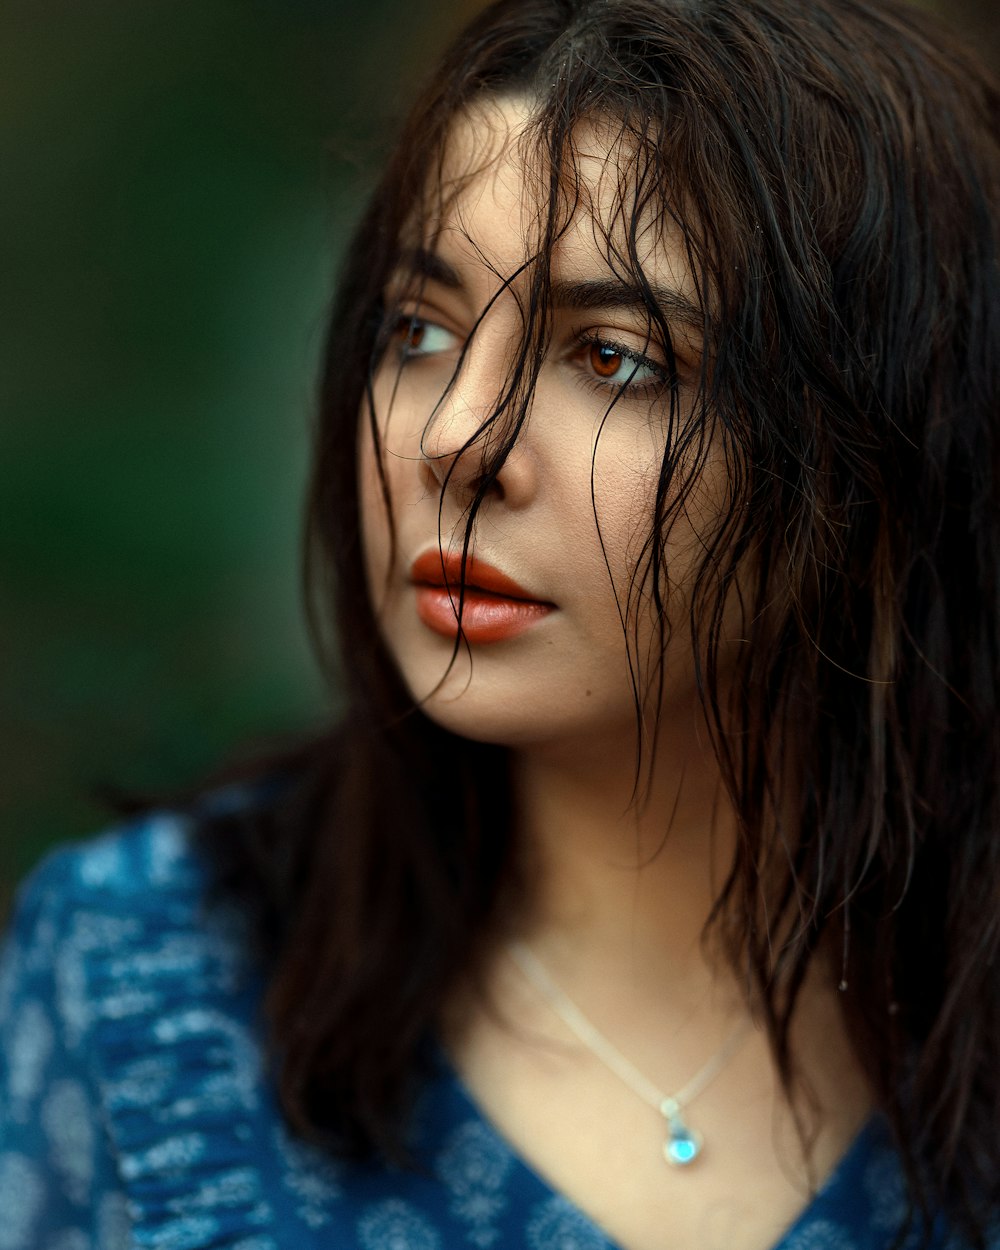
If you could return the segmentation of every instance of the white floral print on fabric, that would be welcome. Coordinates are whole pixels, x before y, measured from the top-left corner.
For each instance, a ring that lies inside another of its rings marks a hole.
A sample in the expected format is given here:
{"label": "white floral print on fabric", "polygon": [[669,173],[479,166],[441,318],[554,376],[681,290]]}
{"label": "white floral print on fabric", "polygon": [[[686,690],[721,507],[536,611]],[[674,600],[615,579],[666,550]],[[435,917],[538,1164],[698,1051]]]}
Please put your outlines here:
{"label": "white floral print on fabric", "polygon": [[86,1033],[90,1023],[91,1013],[87,990],[83,952],[68,939],[53,968],[55,1006],[62,1023],[62,1041],[69,1051],[77,1049]]}
{"label": "white floral print on fabric", "polygon": [[174,1077],[174,1068],[161,1054],[123,1063],[121,1070],[105,1081],[103,1091],[105,1103],[110,1110],[144,1104],[151,1107],[161,1103]]}
{"label": "white floral print on fabric", "polygon": [[119,1192],[109,1192],[102,1195],[97,1204],[97,1236],[95,1250],[129,1250],[132,1245],[132,1224],[125,1195]]}
{"label": "white floral print on fabric", "polygon": [[92,843],[85,858],[81,860],[79,867],[79,877],[82,884],[93,889],[103,889],[121,880],[126,874],[126,861],[125,852],[120,839],[104,837]]}
{"label": "white floral print on fabric", "polygon": [[258,1196],[257,1176],[255,1170],[250,1168],[240,1168],[227,1171],[221,1170],[216,1174],[211,1174],[187,1195],[177,1209],[182,1213],[188,1215],[204,1211],[222,1211],[230,1207],[251,1205]]}
{"label": "white floral print on fabric", "polygon": [[586,1216],[561,1196],[552,1196],[539,1204],[526,1229],[526,1241],[531,1250],[608,1250],[607,1240]]}
{"label": "white floral print on fabric", "polygon": [[53,1165],[62,1176],[67,1194],[73,1202],[83,1205],[87,1202],[93,1177],[95,1120],[93,1108],[84,1087],[79,1080],[63,1079],[53,1082],[41,1105],[41,1123],[48,1140]]}
{"label": "white floral print on fabric", "polygon": [[26,1117],[30,1106],[41,1091],[43,1074],[54,1044],[54,1032],[48,1013],[38,1001],[30,1000],[21,1005],[12,1036],[7,1046],[7,1060],[9,1067],[7,1095],[8,1099],[7,1112],[14,1120],[23,1121]]}
{"label": "white floral print on fabric", "polygon": [[[147,824],[144,846],[146,876],[151,887],[174,886],[179,879],[192,876],[192,862],[189,830],[185,824],[167,815],[151,818]],[[195,879],[193,883],[196,889],[199,883]]]}
{"label": "white floral print on fabric", "polygon": [[184,1216],[172,1221],[165,1236],[157,1239],[158,1249],[167,1250],[203,1250],[207,1247],[218,1243],[221,1238],[221,1225],[216,1217],[208,1215]]}
{"label": "white floral print on fabric", "polygon": [[186,1168],[203,1158],[206,1148],[205,1138],[199,1133],[188,1133],[167,1138],[143,1152],[128,1156],[122,1160],[122,1174],[128,1179],[151,1173],[160,1173],[174,1169]]}
{"label": "white floral print on fabric", "polygon": [[371,1207],[363,1212],[357,1223],[358,1238],[363,1250],[437,1250],[440,1245],[439,1236],[428,1220],[409,1202],[398,1199],[388,1199]]}
{"label": "white floral print on fabric", "polygon": [[280,1123],[274,1130],[273,1140],[282,1164],[281,1174],[282,1182],[292,1199],[296,1212],[305,1225],[311,1229],[323,1228],[331,1222],[333,1206],[343,1195],[338,1166],[335,1160],[292,1136]]}
{"label": "white floral print on fabric", "polygon": [[54,917],[48,910],[44,910],[37,918],[31,942],[24,949],[23,971],[26,976],[31,977],[50,968],[58,947],[61,941],[61,936]]}
{"label": "white floral print on fabric", "polygon": [[4,1152],[0,1158],[0,1250],[34,1250],[37,1243],[37,1228],[44,1198],[44,1186],[37,1163],[16,1152]]}
{"label": "white floral print on fabric", "polygon": [[154,1004],[154,997],[147,991],[118,986],[115,993],[95,1000],[88,985],[87,962],[94,952],[111,949],[137,951],[142,948],[142,926],[136,918],[104,914],[90,909],[82,909],[72,915],[54,961],[56,1007],[62,1024],[62,1041],[71,1050],[77,1049],[97,1017],[119,1019]]}
{"label": "white floral print on fabric", "polygon": [[508,1205],[506,1183],[513,1161],[510,1152],[485,1122],[472,1120],[458,1126],[449,1136],[436,1162],[436,1171],[451,1194],[450,1208],[458,1219],[469,1224],[468,1237],[473,1244],[484,1249],[494,1243],[500,1234],[495,1222]]}
{"label": "white floral print on fabric", "polygon": [[201,1087],[203,1096],[231,1103],[247,1110],[255,1109],[260,1094],[261,1064],[259,1045],[245,1025],[226,1012],[206,1007],[193,1007],[155,1022],[152,1035],[160,1046],[171,1047],[194,1040],[202,1041],[206,1047],[219,1048],[220,1044],[225,1046],[226,1063],[210,1076]]}

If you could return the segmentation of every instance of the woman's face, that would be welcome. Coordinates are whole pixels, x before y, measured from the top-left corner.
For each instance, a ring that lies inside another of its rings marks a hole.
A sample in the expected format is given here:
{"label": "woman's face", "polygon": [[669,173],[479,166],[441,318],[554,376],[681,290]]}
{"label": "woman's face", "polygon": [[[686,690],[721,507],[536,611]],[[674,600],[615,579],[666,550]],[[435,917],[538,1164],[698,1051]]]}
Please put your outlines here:
{"label": "woman's face", "polygon": [[[652,523],[656,483],[666,446],[670,389],[666,354],[650,337],[645,309],[607,260],[624,151],[615,151],[597,128],[577,137],[582,194],[577,212],[552,253],[551,333],[524,429],[476,515],[462,616],[464,639],[456,649],[458,578],[467,514],[482,471],[482,439],[472,442],[502,393],[524,333],[525,262],[533,252],[536,181],[524,167],[517,145],[528,115],[522,103],[495,102],[456,124],[444,176],[461,180],[430,245],[390,280],[385,302],[402,313],[374,379],[375,418],[396,530],[393,544],[366,415],[362,417],[360,468],[364,542],[369,588],[382,634],[414,698],[442,725],[464,736],[518,747],[574,738],[634,745],[635,703],[625,632],[632,638],[632,663],[647,675],[660,644],[647,585],[632,585]],[[665,663],[665,701],[689,701],[693,680],[683,594],[700,551],[697,535],[719,506],[719,474],[710,457],[666,547],[671,615],[678,623]],[[650,228],[639,260],[670,319],[682,421],[699,378],[700,315],[681,247]]]}

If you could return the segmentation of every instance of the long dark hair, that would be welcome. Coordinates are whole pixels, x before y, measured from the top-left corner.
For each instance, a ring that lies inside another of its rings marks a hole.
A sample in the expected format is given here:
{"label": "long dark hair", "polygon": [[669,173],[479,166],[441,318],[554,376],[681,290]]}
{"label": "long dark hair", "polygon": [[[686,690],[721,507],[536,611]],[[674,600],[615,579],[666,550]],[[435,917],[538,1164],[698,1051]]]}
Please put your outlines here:
{"label": "long dark hair", "polygon": [[[392,1151],[423,1046],[458,978],[473,978],[519,885],[502,750],[452,737],[415,707],[377,633],[361,560],[356,469],[358,436],[370,437],[371,372],[385,341],[384,289],[404,232],[440,192],[441,155],[456,117],[480,100],[519,92],[532,103],[543,234],[524,340],[501,430],[484,461],[484,491],[516,438],[545,335],[545,249],[557,237],[572,179],[574,133],[585,118],[610,119],[637,155],[621,199],[628,241],[608,261],[648,292],[635,244],[636,225],[649,207],[680,231],[702,296],[707,358],[697,412],[723,446],[730,477],[725,512],[706,544],[690,611],[700,688],[739,825],[736,853],[710,922],[752,990],[788,1090],[795,1076],[788,1029],[805,976],[831,948],[855,1051],[902,1150],[918,1211],[944,1204],[975,1237],[991,1204],[1000,1203],[1000,707],[1000,516],[997,439],[1000,395],[1000,99],[986,72],[925,15],[888,0],[498,0],[459,36],[412,112],[349,250],[329,328],[309,507],[308,568],[312,617],[319,647],[347,691],[341,726],[288,761],[281,795],[212,841],[230,876],[258,905],[270,963],[269,1011],[284,1107],[293,1122],[351,1152]],[[636,584],[657,587],[665,534],[697,467],[685,475],[676,449],[705,446],[688,425],[670,440]],[[735,679],[719,680],[723,604],[741,598],[744,638]],[[649,299],[650,334],[669,348],[669,318]],[[654,673],[636,677],[637,701]]]}

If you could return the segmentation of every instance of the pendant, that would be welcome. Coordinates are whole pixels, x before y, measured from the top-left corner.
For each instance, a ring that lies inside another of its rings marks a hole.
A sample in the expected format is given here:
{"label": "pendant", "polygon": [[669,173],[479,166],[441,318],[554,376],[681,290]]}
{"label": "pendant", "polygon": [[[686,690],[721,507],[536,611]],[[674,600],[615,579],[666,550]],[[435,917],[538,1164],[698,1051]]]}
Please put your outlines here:
{"label": "pendant", "polygon": [[667,1163],[673,1167],[687,1167],[701,1154],[702,1138],[698,1132],[689,1128],[683,1120],[680,1107],[674,1098],[665,1098],[659,1108],[668,1122],[668,1136],[662,1149]]}

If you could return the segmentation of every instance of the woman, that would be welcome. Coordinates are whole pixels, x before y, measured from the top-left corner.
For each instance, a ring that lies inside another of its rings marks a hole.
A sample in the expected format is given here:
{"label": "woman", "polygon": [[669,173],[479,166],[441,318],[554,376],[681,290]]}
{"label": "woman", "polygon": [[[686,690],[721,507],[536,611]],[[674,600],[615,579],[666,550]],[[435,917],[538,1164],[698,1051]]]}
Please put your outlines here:
{"label": "woman", "polygon": [[998,533],[996,414],[1000,383],[998,95],[982,69],[915,10],[846,0],[500,0],[458,38],[410,118],[350,251],[328,340],[310,511],[309,572],[318,637],[334,602],[349,705],[338,731],[175,814],[157,814],[45,865],[24,892],[5,970],[0,1246],[485,1246],[798,1248],[1000,1245],[998,930]]}

